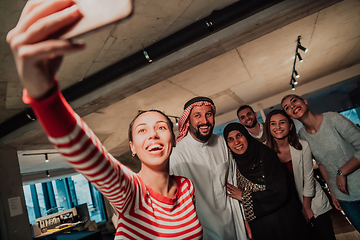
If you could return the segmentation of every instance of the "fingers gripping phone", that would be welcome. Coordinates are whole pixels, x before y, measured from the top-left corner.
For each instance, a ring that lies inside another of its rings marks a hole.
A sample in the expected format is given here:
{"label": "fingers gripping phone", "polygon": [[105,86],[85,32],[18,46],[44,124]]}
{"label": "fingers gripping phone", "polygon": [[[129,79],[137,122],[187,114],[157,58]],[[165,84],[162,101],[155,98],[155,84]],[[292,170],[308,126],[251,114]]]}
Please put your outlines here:
{"label": "fingers gripping phone", "polygon": [[78,5],[79,10],[83,16],[77,23],[69,28],[64,30],[61,34],[59,38],[62,39],[69,39],[82,36],[86,33],[88,33],[99,28],[116,22],[126,17],[131,13],[132,9],[132,0],[73,0],[74,4]]}

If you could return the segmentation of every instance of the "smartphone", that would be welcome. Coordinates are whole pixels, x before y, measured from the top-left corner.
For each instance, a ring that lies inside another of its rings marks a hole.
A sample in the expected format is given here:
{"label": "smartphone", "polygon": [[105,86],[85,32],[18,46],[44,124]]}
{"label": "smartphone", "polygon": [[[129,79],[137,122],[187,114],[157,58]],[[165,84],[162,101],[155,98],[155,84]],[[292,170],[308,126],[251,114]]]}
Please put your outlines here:
{"label": "smartphone", "polygon": [[59,39],[71,39],[81,37],[85,34],[89,33],[102,27],[111,24],[113,24],[126,17],[132,12],[132,0],[72,0],[78,7],[83,16],[78,22],[69,28],[62,30]]}

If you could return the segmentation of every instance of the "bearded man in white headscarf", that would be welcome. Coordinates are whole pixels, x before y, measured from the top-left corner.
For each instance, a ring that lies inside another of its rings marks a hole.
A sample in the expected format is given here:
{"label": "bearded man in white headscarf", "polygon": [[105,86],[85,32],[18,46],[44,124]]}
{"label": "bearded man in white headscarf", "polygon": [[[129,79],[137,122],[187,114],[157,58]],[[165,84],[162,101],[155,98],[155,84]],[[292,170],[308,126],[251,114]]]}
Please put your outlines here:
{"label": "bearded man in white headscarf", "polygon": [[206,97],[195,97],[187,102],[184,107],[184,111],[179,121],[179,135],[177,139],[177,144],[172,153],[170,159],[170,170],[171,174],[184,176],[192,180],[195,186],[196,202],[196,212],[203,228],[203,235],[204,239],[224,239],[228,240],[233,239],[239,239],[243,240],[247,239],[241,205],[239,201],[228,196],[226,189],[226,183],[236,184],[236,167],[229,153],[223,136],[219,135],[213,134],[213,129],[215,125],[214,117],[216,112],[216,109],[212,100]]}

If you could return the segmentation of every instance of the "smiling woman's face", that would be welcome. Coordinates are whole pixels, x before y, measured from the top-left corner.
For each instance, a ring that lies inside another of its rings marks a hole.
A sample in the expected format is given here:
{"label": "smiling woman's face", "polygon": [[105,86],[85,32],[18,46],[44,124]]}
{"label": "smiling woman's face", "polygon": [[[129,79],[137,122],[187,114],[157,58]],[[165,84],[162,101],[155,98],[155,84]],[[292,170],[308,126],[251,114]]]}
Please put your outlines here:
{"label": "smiling woman's face", "polygon": [[141,162],[149,167],[162,167],[167,163],[173,147],[174,145],[174,139],[172,135],[168,121],[165,116],[157,112],[147,112],[138,116],[134,122],[132,129],[132,140],[130,143],[131,151],[137,155]]}
{"label": "smiling woman's face", "polygon": [[230,132],[226,140],[231,150],[235,153],[241,155],[245,153],[248,147],[248,142],[245,136],[240,133],[240,131],[236,130],[234,130]]}
{"label": "smiling woman's face", "polygon": [[282,101],[282,107],[285,112],[293,119],[298,119],[302,117],[308,110],[307,105],[307,101],[291,95]]}
{"label": "smiling woman's face", "polygon": [[270,133],[275,139],[279,139],[280,140],[285,138],[288,137],[290,131],[292,127],[288,120],[284,115],[280,114],[275,114],[271,116],[270,121]]}

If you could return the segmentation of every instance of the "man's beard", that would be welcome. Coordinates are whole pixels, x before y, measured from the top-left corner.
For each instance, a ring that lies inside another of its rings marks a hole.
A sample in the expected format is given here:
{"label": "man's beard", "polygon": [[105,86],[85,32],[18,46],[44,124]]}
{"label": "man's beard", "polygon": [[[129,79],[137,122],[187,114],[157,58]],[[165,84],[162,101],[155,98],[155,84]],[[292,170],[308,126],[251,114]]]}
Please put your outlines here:
{"label": "man's beard", "polygon": [[249,126],[246,126],[246,128],[254,128],[256,125],[258,123],[256,118],[254,118],[253,124]]}
{"label": "man's beard", "polygon": [[[190,123],[189,127],[189,131],[193,133],[197,139],[201,141],[202,142],[206,142],[211,138],[213,131],[213,126],[210,124],[205,124],[197,126],[197,128],[194,128]],[[210,128],[210,129],[209,133],[205,135],[201,134],[200,130],[199,130],[201,126],[209,126]]]}

